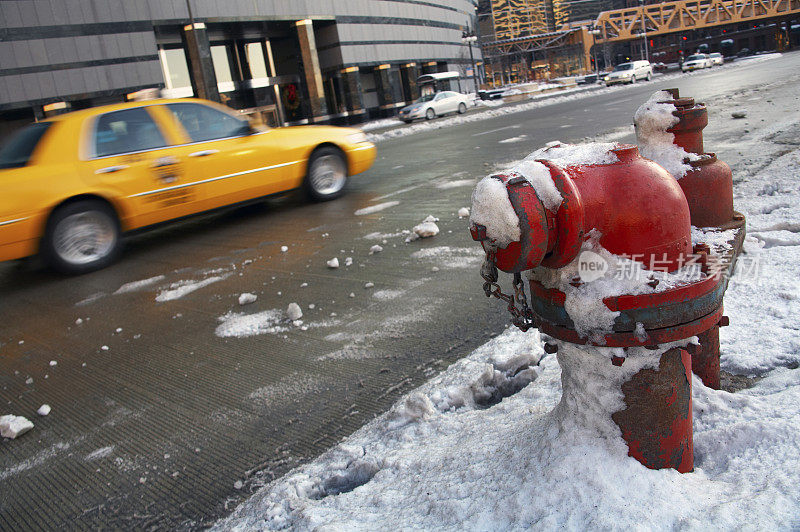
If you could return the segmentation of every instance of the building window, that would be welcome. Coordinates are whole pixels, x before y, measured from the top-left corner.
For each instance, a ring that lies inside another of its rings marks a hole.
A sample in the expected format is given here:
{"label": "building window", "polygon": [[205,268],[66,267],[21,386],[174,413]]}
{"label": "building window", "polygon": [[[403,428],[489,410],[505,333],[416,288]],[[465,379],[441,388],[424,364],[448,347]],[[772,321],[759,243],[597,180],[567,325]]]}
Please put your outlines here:
{"label": "building window", "polygon": [[267,69],[263,44],[260,42],[254,42],[245,44],[245,50],[250,71],[252,79],[268,78],[269,74]]}
{"label": "building window", "polygon": [[229,92],[233,91],[235,87],[232,76],[229,59],[228,50],[226,45],[217,45],[210,47],[213,65],[215,73],[217,79],[218,89],[220,93]]}
{"label": "building window", "polygon": [[160,61],[165,81],[164,97],[189,97],[194,95],[186,56],[183,48],[160,48],[159,53]]}

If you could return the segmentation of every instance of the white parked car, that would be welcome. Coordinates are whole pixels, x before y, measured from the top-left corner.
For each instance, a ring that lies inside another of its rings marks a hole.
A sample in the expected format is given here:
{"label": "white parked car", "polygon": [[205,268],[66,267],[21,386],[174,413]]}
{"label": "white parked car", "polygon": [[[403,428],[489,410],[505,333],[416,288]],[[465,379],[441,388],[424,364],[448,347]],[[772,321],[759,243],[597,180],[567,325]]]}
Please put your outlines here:
{"label": "white parked car", "polygon": [[649,61],[643,60],[618,64],[611,72],[603,78],[606,86],[608,86],[619,83],[634,83],[641,80],[651,81],[653,75],[652,66]]}
{"label": "white parked car", "polygon": [[713,66],[714,65],[723,65],[724,63],[724,58],[722,54],[717,52],[715,53],[708,54]]}
{"label": "white parked car", "polygon": [[466,112],[469,105],[471,105],[473,96],[451,91],[444,91],[420,97],[412,104],[401,109],[399,113],[399,118],[405,122],[410,124],[414,119],[423,118],[429,120],[448,113],[457,113],[462,114]]}
{"label": "white parked car", "polygon": [[702,54],[694,54],[688,57],[681,67],[683,72],[691,71],[699,69],[712,68],[712,62],[708,55],[700,53]]}

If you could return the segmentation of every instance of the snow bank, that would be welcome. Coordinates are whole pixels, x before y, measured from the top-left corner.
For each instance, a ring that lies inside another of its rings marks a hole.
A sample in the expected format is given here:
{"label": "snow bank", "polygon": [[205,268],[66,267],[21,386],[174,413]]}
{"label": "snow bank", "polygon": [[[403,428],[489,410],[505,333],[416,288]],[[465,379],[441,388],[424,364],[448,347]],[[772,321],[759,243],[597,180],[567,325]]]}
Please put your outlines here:
{"label": "snow bank", "polygon": [[[656,365],[659,352],[631,350],[621,368],[608,364],[609,349],[599,348],[585,350],[563,345],[557,357],[539,352],[539,335],[511,329],[397,403],[394,408],[318,459],[264,488],[217,526],[218,530],[338,529],[371,530],[386,528],[445,530],[612,529],[632,525],[650,529],[738,529],[744,521],[759,529],[791,529],[797,522],[796,510],[800,501],[800,470],[796,456],[800,421],[796,405],[800,395],[800,371],[781,370],[751,390],[735,394],[711,390],[694,378],[695,472],[682,475],[673,470],[649,470],[632,458],[609,414],[623,407],[619,384],[631,372]],[[504,373],[496,363],[513,359],[527,348],[536,349],[534,356],[509,363],[528,372],[532,382],[492,405],[480,397],[492,395],[489,374]]]}
{"label": "snow bank", "polygon": [[661,165],[677,179],[682,178],[692,167],[685,160],[692,161],[701,159],[699,155],[687,152],[681,147],[674,144],[674,134],[666,131],[679,123],[679,117],[672,115],[676,107],[670,103],[658,103],[673,100],[672,95],[665,91],[657,91],[637,110],[634,116],[634,121],[639,149],[641,155]]}

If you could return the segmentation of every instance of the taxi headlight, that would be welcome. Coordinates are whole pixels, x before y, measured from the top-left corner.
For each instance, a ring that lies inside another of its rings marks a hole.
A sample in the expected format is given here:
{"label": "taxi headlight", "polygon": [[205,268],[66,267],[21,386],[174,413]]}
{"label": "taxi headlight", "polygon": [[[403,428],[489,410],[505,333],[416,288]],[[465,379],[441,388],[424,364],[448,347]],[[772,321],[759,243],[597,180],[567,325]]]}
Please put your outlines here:
{"label": "taxi headlight", "polygon": [[359,131],[359,132],[351,134],[347,136],[347,140],[351,143],[358,143],[367,142],[367,136],[363,131]]}

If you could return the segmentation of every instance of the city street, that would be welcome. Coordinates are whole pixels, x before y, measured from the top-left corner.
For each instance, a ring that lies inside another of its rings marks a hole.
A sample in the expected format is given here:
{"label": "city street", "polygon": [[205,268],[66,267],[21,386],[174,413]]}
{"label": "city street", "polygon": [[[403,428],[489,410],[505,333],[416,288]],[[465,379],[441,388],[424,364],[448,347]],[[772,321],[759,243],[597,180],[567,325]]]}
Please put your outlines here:
{"label": "city street", "polygon": [[[0,528],[198,528],[225,516],[254,490],[323,452],[390,407],[396,399],[503,331],[510,319],[501,302],[484,298],[479,272],[482,250],[468,235],[468,218],[458,218],[458,209],[469,206],[472,187],[482,176],[505,167],[552,140],[577,143],[587,140],[635,142],[632,114],[653,92],[671,87],[708,105],[710,122],[705,131],[706,148],[734,167],[734,182],[761,168],[773,154],[752,154],[741,140],[752,124],[780,124],[787,106],[797,110],[800,52],[766,60],[752,59],[689,75],[671,74],[643,83],[556,98],[533,109],[499,115],[495,109],[436,119],[412,134],[389,139],[376,129],[378,157],[371,171],[353,177],[344,198],[316,205],[294,195],[193,218],[128,237],[121,259],[109,268],[79,277],[62,277],[42,269],[34,262],[0,264],[0,412],[27,416],[37,426],[22,438],[0,442]],[[429,215],[438,218],[439,235],[406,243],[410,230]],[[304,316],[294,324],[285,317],[289,303],[298,303]],[[731,110],[747,108],[747,119],[733,120]],[[35,415],[45,402],[53,408],[47,418]],[[247,292],[258,298],[242,306],[238,297]],[[780,141],[796,150],[797,133]],[[341,266],[330,269],[326,263],[335,256]],[[499,281],[510,290],[510,278]]]}

